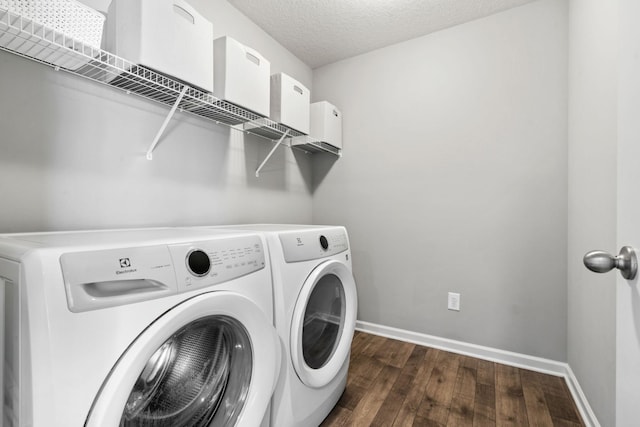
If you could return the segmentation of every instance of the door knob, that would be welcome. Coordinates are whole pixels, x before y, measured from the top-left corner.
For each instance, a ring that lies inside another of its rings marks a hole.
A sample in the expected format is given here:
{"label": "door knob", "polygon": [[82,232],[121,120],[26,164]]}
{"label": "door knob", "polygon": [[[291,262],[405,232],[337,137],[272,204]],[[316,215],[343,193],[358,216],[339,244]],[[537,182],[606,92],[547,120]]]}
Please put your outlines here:
{"label": "door knob", "polygon": [[629,246],[622,247],[618,256],[613,256],[607,252],[598,250],[589,252],[584,255],[583,261],[586,267],[590,270],[599,273],[607,272],[615,268],[619,269],[621,274],[625,279],[632,280],[635,278],[638,267],[637,257],[633,248]]}

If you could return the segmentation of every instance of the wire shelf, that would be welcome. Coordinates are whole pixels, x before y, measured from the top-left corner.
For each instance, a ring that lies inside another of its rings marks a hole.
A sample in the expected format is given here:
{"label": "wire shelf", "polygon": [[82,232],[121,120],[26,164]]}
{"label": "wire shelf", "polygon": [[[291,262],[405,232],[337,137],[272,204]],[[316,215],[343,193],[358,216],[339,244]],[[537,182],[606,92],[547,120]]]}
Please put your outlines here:
{"label": "wire shelf", "polygon": [[304,134],[300,132],[266,118],[260,118],[246,123],[242,126],[245,132],[258,135],[270,139],[279,139],[286,131],[289,137],[296,137],[304,135]]}
{"label": "wire shelf", "polygon": [[[299,137],[304,135],[236,105],[217,98],[211,94],[145,67],[133,63],[122,58],[74,39],[0,6],[0,49],[13,53],[102,84],[106,84],[119,89],[171,107],[179,100],[177,107],[180,111],[230,126],[243,125],[243,131],[276,141],[288,132],[288,137]],[[322,146],[320,142],[309,139],[313,143],[308,146],[289,144],[309,152],[315,152],[308,147]],[[334,151],[319,149],[337,154]],[[186,93],[182,93],[186,86]]]}
{"label": "wire shelf", "polygon": [[334,146],[325,142],[316,140],[308,136],[304,135],[292,138],[291,143],[291,147],[301,149],[307,152],[312,153],[325,152],[333,154],[340,157],[342,156],[341,149]]}

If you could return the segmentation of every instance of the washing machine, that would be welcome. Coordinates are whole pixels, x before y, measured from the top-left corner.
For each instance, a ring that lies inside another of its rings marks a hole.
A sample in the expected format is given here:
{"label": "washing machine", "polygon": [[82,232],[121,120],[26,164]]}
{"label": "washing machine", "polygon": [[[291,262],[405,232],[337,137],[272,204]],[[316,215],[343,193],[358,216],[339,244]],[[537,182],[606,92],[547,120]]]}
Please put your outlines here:
{"label": "washing machine", "polygon": [[3,399],[3,426],[65,427],[156,426],[251,426],[268,425],[270,400],[277,381],[280,362],[280,348],[273,322],[271,272],[264,238],[256,233],[207,230],[154,229],[35,234],[0,235],[0,298],[4,309],[2,315]]}
{"label": "washing machine", "polygon": [[336,226],[279,225],[244,225],[240,226],[225,226],[225,229],[260,231],[266,237],[272,264],[274,291],[274,319],[283,350],[281,373],[272,401],[272,426],[282,427],[301,426],[307,427],[319,425],[335,406],[346,386],[350,351],[357,314],[357,296],[356,285],[352,272],[351,252],[346,228]]}

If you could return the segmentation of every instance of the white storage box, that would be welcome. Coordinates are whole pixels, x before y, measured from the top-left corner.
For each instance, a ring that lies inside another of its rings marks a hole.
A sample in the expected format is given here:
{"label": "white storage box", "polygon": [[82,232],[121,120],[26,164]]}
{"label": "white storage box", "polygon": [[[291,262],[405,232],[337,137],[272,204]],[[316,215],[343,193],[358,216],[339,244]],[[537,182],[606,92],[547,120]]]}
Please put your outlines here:
{"label": "white storage box", "polygon": [[[0,8],[5,9],[34,23],[55,31],[65,37],[55,37],[52,32],[42,31],[35,25],[32,29],[38,34],[45,34],[48,39],[88,56],[98,55],[97,50],[101,48],[102,37],[105,18],[101,13],[75,0],[0,0]],[[88,62],[90,58],[78,54],[66,53],[62,50],[57,52],[54,44],[46,48],[42,45],[38,47],[34,41],[28,40],[13,47],[9,46],[13,50],[62,67],[75,70]],[[75,44],[74,40],[80,42]]]}
{"label": "white storage box", "polygon": [[111,0],[107,21],[106,50],[129,61],[183,81],[189,85],[195,86],[213,93],[213,25],[183,0]]}
{"label": "white storage box", "polygon": [[310,104],[310,137],[317,140],[331,145],[342,150],[342,113],[333,105],[326,101],[321,101]]}
{"label": "white storage box", "polygon": [[310,116],[310,94],[309,90],[296,80],[284,73],[271,75],[271,118],[275,121],[304,134],[309,134]]}
{"label": "white storage box", "polygon": [[230,37],[226,36],[214,40],[214,95],[219,98],[252,111],[268,118],[270,109],[270,63],[261,54]]}

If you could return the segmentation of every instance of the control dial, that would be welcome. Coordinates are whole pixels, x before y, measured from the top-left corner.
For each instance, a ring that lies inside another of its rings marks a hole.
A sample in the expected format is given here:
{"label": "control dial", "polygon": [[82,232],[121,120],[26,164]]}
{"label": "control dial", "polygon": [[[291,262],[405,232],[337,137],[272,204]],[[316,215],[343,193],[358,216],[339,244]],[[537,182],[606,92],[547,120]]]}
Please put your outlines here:
{"label": "control dial", "polygon": [[187,256],[187,266],[190,272],[194,275],[200,277],[204,276],[208,274],[211,268],[211,262],[209,257],[204,251],[199,249],[195,249],[190,252]]}
{"label": "control dial", "polygon": [[321,235],[319,239],[321,247],[326,251],[328,249],[329,245],[327,238],[323,235]]}

